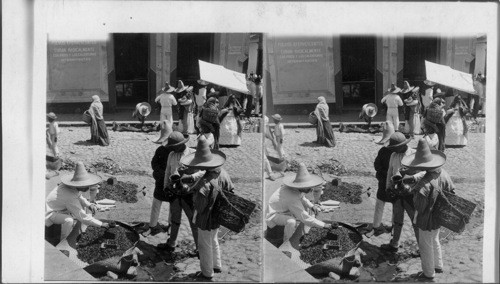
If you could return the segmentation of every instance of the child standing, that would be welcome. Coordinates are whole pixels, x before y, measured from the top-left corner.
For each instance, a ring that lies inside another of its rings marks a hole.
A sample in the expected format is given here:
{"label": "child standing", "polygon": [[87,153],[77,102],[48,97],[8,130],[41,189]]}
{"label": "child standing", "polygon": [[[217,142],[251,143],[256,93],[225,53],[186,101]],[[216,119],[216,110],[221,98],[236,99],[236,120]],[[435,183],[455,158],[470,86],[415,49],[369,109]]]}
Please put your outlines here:
{"label": "child standing", "polygon": [[55,158],[59,157],[59,150],[57,146],[58,140],[58,136],[60,132],[60,130],[56,121],[57,117],[53,112],[51,112],[47,114],[47,118],[49,123],[48,127],[46,131],[47,144],[52,153]]}
{"label": "child standing", "polygon": [[278,114],[273,114],[272,117],[274,121],[275,124],[274,129],[274,136],[276,140],[276,149],[278,153],[280,159],[284,158],[285,152],[284,154],[283,145],[283,139],[285,132],[284,125],[280,122],[282,121],[282,117]]}

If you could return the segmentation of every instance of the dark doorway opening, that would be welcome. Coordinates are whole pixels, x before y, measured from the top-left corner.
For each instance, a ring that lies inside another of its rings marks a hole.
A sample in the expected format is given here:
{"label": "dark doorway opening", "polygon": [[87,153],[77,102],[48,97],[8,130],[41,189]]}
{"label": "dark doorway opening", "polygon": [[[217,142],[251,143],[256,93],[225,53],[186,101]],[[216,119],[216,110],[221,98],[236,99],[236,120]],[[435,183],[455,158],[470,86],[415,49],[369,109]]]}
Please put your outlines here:
{"label": "dark doorway opening", "polygon": [[436,63],[438,59],[438,38],[434,37],[404,37],[404,52],[403,79],[407,81],[412,85],[417,86],[423,86],[423,82],[426,78],[425,60]]}
{"label": "dark doorway opening", "polygon": [[376,58],[375,54],[376,44],[376,40],[375,36],[344,36],[340,38],[341,50],[342,83],[343,95],[343,103],[344,107],[352,107],[356,108],[363,104],[375,101],[375,74]]}
{"label": "dark doorway opening", "polygon": [[185,85],[189,85],[196,86],[196,82],[200,77],[198,60],[202,60],[208,62],[212,61],[213,40],[214,40],[213,34],[203,33],[187,33],[183,34],[178,34],[177,59],[177,79],[182,80]]}
{"label": "dark doorway opening", "polygon": [[138,33],[128,33],[126,34],[113,34],[116,78],[116,95],[117,107],[122,108],[134,107],[138,102],[148,102],[148,77],[149,55],[149,35]]}

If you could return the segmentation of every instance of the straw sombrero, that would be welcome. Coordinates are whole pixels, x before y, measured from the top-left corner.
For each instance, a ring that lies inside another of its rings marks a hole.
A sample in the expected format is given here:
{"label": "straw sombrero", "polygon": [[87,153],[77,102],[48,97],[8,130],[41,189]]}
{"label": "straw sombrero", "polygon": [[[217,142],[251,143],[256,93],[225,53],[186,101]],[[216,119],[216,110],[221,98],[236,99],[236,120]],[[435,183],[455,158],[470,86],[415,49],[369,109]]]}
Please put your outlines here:
{"label": "straw sombrero", "polygon": [[424,84],[428,85],[429,86],[434,86],[436,83],[433,82],[428,80],[424,80]]}
{"label": "straw sombrero", "polygon": [[403,146],[407,144],[411,141],[411,139],[406,137],[403,133],[399,132],[395,132],[390,136],[389,143],[386,147],[386,148],[391,149],[397,148],[398,147]]}
{"label": "straw sombrero", "polygon": [[161,126],[160,133],[160,137],[153,143],[162,144],[168,139],[173,130],[171,124],[168,120],[163,120],[160,125]]}
{"label": "straw sombrero", "polygon": [[382,137],[380,141],[374,143],[379,144],[383,144],[388,141],[393,133],[395,133],[395,130],[392,121],[387,121],[383,123],[385,124]]}
{"label": "straw sombrero", "polygon": [[51,112],[46,115],[47,117],[55,120],[56,118],[57,120],[57,115],[56,117],[55,113]]}
{"label": "straw sombrero", "polygon": [[143,117],[147,117],[151,112],[151,106],[150,104],[146,102],[143,102],[136,105],[136,113],[137,113],[143,116]]}
{"label": "straw sombrero", "polygon": [[185,166],[190,168],[199,169],[210,169],[217,168],[221,166],[226,162],[226,156],[222,151],[210,149],[209,144],[207,140],[203,134],[198,139],[197,147],[196,148],[196,152],[181,158],[180,163]]}
{"label": "straw sombrero", "polygon": [[176,89],[167,82],[168,83],[166,83],[164,88],[162,88],[162,92],[163,91],[167,93],[171,93],[175,91]]}
{"label": "straw sombrero", "polygon": [[418,142],[417,148],[415,153],[411,155],[403,157],[401,164],[406,167],[413,169],[425,170],[434,169],[440,167],[444,165],[446,161],[446,156],[443,152],[436,150],[430,150],[428,143],[425,139],[421,138]]}
{"label": "straw sombrero", "polygon": [[71,187],[82,188],[91,186],[97,184],[101,182],[101,178],[98,176],[93,174],[89,174],[86,170],[84,164],[81,162],[77,162],[74,174],[68,174],[61,177],[61,182],[66,185]]}
{"label": "straw sombrero", "polygon": [[362,110],[367,116],[372,117],[376,116],[376,115],[378,111],[378,107],[373,103],[370,103],[363,105]]}
{"label": "straw sombrero", "polygon": [[408,81],[404,81],[404,86],[402,90],[401,89],[401,93],[405,94],[411,91],[415,88],[414,86],[410,86],[409,82]]}
{"label": "straw sombrero", "polygon": [[201,79],[200,79],[196,81],[199,82],[197,83],[203,86],[207,86],[209,83],[208,82]]}
{"label": "straw sombrero", "polygon": [[295,176],[288,176],[283,179],[283,184],[288,187],[296,189],[306,189],[315,187],[320,185],[325,182],[323,178],[319,176],[310,174],[307,169],[306,165],[304,163],[300,163],[299,168]]}
{"label": "straw sombrero", "polygon": [[188,89],[189,86],[185,86],[183,82],[180,80],[178,80],[177,89],[175,91],[178,93],[180,93]]}
{"label": "straw sombrero", "polygon": [[275,114],[271,116],[273,119],[280,121],[282,120],[282,118],[279,114]]}
{"label": "straw sombrero", "polygon": [[394,84],[395,83],[391,84],[391,87],[387,90],[388,92],[393,94],[397,94],[401,92],[401,89],[398,87]]}
{"label": "straw sombrero", "polygon": [[173,147],[185,144],[189,141],[189,135],[185,135],[180,132],[174,130],[162,144],[163,146],[168,147]]}

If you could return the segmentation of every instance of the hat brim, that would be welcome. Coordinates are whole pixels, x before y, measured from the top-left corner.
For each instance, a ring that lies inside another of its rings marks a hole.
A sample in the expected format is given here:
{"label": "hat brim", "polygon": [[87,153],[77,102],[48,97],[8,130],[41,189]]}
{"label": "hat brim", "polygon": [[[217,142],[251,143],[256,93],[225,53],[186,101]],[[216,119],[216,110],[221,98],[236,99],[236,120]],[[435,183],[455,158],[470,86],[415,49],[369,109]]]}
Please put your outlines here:
{"label": "hat brim", "polygon": [[151,113],[151,105],[148,103],[142,102],[144,103],[140,103],[139,107],[144,106],[148,107],[147,108],[147,110],[145,114],[142,114],[139,110],[139,112],[141,115],[146,117],[147,116]]}
{"label": "hat brim", "polygon": [[397,87],[393,90],[391,88],[389,89],[388,90],[389,93],[393,94],[397,94],[401,92],[401,88]]}
{"label": "hat brim", "polygon": [[53,119],[57,119],[57,116],[53,115],[54,116],[47,114],[46,116],[49,118]]}
{"label": "hat brim", "polygon": [[178,93],[180,93],[188,89],[189,87],[190,86],[185,86],[182,88],[174,90]]}
{"label": "hat brim", "polygon": [[294,182],[296,176],[294,175],[283,178],[283,184],[288,187],[296,189],[303,189],[315,187],[320,185],[324,183],[324,179],[316,175],[311,174],[309,180],[304,182]]}
{"label": "hat brim", "polygon": [[190,168],[197,169],[211,169],[216,168],[221,166],[225,163],[226,159],[226,155],[222,152],[218,150],[210,150],[212,154],[212,158],[210,161],[204,162],[199,163],[199,162],[194,161],[195,155],[195,153],[190,154],[182,158],[181,157],[180,163],[185,166]]}
{"label": "hat brim", "polygon": [[168,144],[168,137],[167,139],[163,144],[162,142],[163,146],[168,147],[172,147],[179,146],[185,144],[189,141],[189,136],[185,137],[185,139],[177,143],[173,144]]}
{"label": "hat brim", "polygon": [[404,93],[405,94],[410,92],[414,90],[415,86],[411,86],[407,89],[403,89],[402,88],[401,93]]}
{"label": "hat brim", "polygon": [[197,80],[198,84],[205,86],[207,86],[209,83],[207,81],[201,80]]}
{"label": "hat brim", "polygon": [[279,116],[272,115],[271,117],[276,120],[281,121],[282,119],[282,117],[277,117]]}
{"label": "hat brim", "polygon": [[433,86],[437,83],[432,82],[428,80],[424,80],[424,84],[428,85],[429,86]]}
{"label": "hat brim", "polygon": [[60,177],[62,183],[68,186],[79,188],[82,188],[91,186],[100,183],[102,180],[99,176],[92,174],[87,173],[88,177],[86,180],[82,181],[72,181],[74,174],[68,174]]}
{"label": "hat brim", "polygon": [[385,137],[387,138],[383,138],[379,141],[374,143],[381,145],[385,144],[389,139],[391,137]]}
{"label": "hat brim", "polygon": [[[378,112],[378,108],[375,104],[371,103],[368,103],[364,109],[365,114],[370,117],[375,117]],[[372,114],[371,115],[368,111],[369,108],[373,108],[374,110]]]}
{"label": "hat brim", "polygon": [[387,147],[385,148],[392,149],[402,146],[407,145],[411,140],[412,139],[408,139],[398,144],[392,145],[385,146]]}
{"label": "hat brim", "polygon": [[436,150],[431,150],[431,154],[433,155],[433,159],[431,161],[424,163],[416,163],[415,160],[415,153],[412,154],[408,156],[403,157],[402,161],[401,159],[401,164],[406,167],[412,169],[426,170],[433,169],[440,167],[444,165],[446,161],[446,156],[443,152]]}

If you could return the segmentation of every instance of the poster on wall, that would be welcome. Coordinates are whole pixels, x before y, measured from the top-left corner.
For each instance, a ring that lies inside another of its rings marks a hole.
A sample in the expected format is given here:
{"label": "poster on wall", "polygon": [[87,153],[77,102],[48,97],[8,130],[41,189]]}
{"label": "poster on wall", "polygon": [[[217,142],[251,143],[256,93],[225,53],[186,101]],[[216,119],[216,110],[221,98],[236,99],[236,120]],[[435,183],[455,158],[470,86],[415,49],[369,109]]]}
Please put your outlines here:
{"label": "poster on wall", "polygon": [[273,44],[269,48],[273,54],[270,59],[273,67],[271,73],[273,84],[273,101],[277,104],[289,104],[316,103],[317,96],[323,96],[331,103],[335,102],[334,87],[334,80],[332,39],[327,37],[285,36],[275,36]]}
{"label": "poster on wall", "polygon": [[102,101],[109,101],[107,81],[107,59],[106,46],[105,42],[89,41],[70,42],[66,41],[53,41],[48,43],[48,79],[47,102],[88,102],[93,95],[99,95]]}

